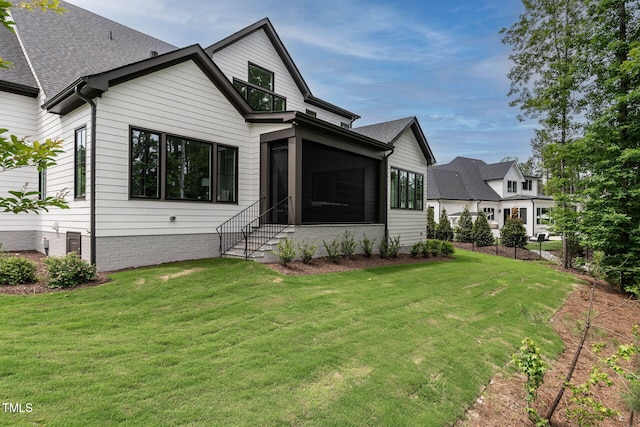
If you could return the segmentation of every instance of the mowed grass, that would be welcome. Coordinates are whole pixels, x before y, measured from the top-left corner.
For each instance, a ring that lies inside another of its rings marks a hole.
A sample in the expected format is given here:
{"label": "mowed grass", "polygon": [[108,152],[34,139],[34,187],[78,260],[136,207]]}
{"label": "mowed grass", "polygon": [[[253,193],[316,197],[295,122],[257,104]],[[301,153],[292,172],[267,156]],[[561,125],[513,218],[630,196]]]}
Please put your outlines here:
{"label": "mowed grass", "polygon": [[453,260],[311,276],[282,276],[256,263],[221,259],[187,262],[116,273],[109,284],[67,292],[28,296],[0,296],[0,401],[32,405],[32,412],[12,413],[0,409],[0,425],[93,426],[129,425],[248,426],[354,426],[447,425],[463,415],[493,374],[504,367],[523,338],[530,335],[552,358],[563,346],[546,321],[562,304],[574,280],[568,275],[540,265],[459,250]]}

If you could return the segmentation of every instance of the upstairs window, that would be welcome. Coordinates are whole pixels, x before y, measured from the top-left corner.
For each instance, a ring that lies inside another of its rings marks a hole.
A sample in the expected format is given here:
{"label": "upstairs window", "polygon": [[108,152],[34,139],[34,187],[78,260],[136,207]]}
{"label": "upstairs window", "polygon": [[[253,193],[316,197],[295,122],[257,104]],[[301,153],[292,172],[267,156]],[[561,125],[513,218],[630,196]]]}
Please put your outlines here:
{"label": "upstairs window", "polygon": [[308,109],[306,109],[306,114],[312,117],[317,117],[317,113],[315,111]]}
{"label": "upstairs window", "polygon": [[274,73],[256,65],[250,63],[249,66],[248,77],[249,83],[259,86],[270,91],[274,91]]}
{"label": "upstairs window", "polygon": [[512,193],[517,193],[517,181],[507,181],[507,192]]}
{"label": "upstairs window", "polygon": [[522,190],[525,191],[532,191],[533,187],[532,183],[533,181],[528,179],[522,182]]}
{"label": "upstairs window", "polygon": [[248,82],[233,78],[233,84],[238,91],[248,102],[254,111],[286,111],[286,99],[274,92],[274,73],[249,62],[248,77]]}

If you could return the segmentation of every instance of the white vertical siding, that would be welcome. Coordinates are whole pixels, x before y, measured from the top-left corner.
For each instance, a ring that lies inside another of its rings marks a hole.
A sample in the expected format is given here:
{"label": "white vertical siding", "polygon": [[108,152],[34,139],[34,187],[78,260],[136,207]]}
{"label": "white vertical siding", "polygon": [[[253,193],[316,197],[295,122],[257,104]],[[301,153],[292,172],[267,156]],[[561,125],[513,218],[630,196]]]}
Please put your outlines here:
{"label": "white vertical siding", "polygon": [[231,82],[234,77],[244,81],[248,81],[248,63],[251,62],[264,68],[274,73],[274,92],[286,99],[286,110],[291,111],[305,112],[309,109],[317,113],[318,118],[339,126],[341,122],[348,122],[346,118],[318,107],[305,103],[301,92],[271,43],[264,30],[260,29],[217,52],[213,56],[213,60]]}
{"label": "white vertical siding", "polygon": [[426,238],[426,191],[427,185],[426,180],[427,162],[411,129],[407,129],[398,139],[395,144],[393,153],[389,156],[388,184],[387,195],[387,206],[390,207],[390,168],[394,167],[413,172],[423,174],[424,178],[423,187],[423,210],[395,209],[388,208],[388,230],[390,236],[400,236],[400,241],[403,246],[410,245]]}
{"label": "white vertical siding", "polygon": [[[215,227],[259,198],[259,139],[242,117],[194,63],[188,61],[110,88],[98,101],[97,153],[98,157],[97,174],[97,216],[98,225],[97,236],[157,235],[199,233],[215,233]],[[138,127],[200,140],[238,147],[239,172],[238,204],[224,204],[205,202],[146,200],[129,200],[129,126]],[[176,221],[168,220],[175,215]]]}

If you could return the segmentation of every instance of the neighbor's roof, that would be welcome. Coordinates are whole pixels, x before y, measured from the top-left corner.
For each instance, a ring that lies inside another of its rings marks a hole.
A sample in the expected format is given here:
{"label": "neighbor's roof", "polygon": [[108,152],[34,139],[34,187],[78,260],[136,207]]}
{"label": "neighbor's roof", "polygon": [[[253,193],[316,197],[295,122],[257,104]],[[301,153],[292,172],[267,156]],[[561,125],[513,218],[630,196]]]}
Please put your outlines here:
{"label": "neighbor's roof", "polygon": [[[175,50],[174,46],[61,0],[60,5],[67,11],[61,15],[54,12],[34,12],[13,8],[11,12],[13,20],[16,24],[16,36],[4,31],[0,32],[2,56],[13,61],[16,56],[26,56],[47,98],[53,97],[80,77],[103,72],[150,57],[152,51],[160,54]],[[21,69],[12,68],[0,71],[0,81],[17,84],[31,84],[35,83],[33,74],[24,70],[25,61],[18,57],[17,64]],[[14,51],[18,38],[24,47],[24,52],[7,54]]]}
{"label": "neighbor's roof", "polygon": [[397,140],[407,129],[411,129],[429,165],[435,163],[435,158],[430,148],[427,140],[422,130],[416,117],[409,117],[401,119],[380,123],[354,128],[353,131],[360,134],[388,144],[393,145]]}
{"label": "neighbor's roof", "polygon": [[[475,200],[498,201],[502,199],[485,181],[481,170],[488,165],[482,160],[462,157],[457,157],[447,164],[431,167],[428,172],[428,182],[433,179],[438,184],[433,193],[428,193],[430,198],[437,198],[432,195],[439,194],[438,198],[456,200]],[[438,179],[438,174],[442,175],[440,171],[456,172],[459,176],[459,180],[452,181],[448,181],[442,178]],[[459,189],[458,186],[463,186],[464,190]]]}
{"label": "neighbor's roof", "polygon": [[514,161],[506,161],[508,162],[503,162],[488,164],[480,168],[481,174],[484,180],[499,180],[503,179],[516,162]]}

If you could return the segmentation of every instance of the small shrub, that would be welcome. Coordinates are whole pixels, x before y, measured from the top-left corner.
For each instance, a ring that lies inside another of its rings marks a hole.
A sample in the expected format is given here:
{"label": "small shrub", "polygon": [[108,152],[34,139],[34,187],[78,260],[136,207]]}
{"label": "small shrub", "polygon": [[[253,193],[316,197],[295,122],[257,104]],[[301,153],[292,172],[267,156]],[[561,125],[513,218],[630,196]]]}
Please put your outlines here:
{"label": "small shrub", "polygon": [[457,241],[465,243],[470,243],[474,242],[473,225],[473,220],[469,208],[465,206],[459,220],[459,225],[457,228],[455,235]]}
{"label": "small shrub", "polygon": [[15,285],[33,282],[36,280],[36,264],[26,258],[14,256],[0,256],[0,284],[7,285]]}
{"label": "small shrub", "polygon": [[296,255],[296,251],[293,244],[292,240],[286,237],[279,240],[277,245],[277,249],[274,253],[278,256],[280,264],[285,266],[294,259]]}
{"label": "small shrub", "polygon": [[367,238],[366,234],[363,233],[363,238],[361,242],[361,246],[366,257],[368,258],[372,257],[373,253],[373,247],[375,243],[376,239],[375,238],[371,240]]}
{"label": "small shrub", "polygon": [[308,239],[305,239],[302,244],[298,243],[298,251],[300,255],[301,259],[304,264],[309,264],[313,258],[317,249],[317,245],[308,241]]}
{"label": "small shrub", "polygon": [[525,248],[527,241],[525,228],[522,222],[519,218],[509,217],[500,232],[502,242],[504,246],[510,247]]}
{"label": "small shrub", "polygon": [[450,256],[454,254],[455,253],[455,249],[452,243],[447,241],[444,241],[440,242],[440,254],[443,256]]}
{"label": "small shrub", "polygon": [[338,263],[337,262],[340,256],[340,242],[337,236],[329,243],[323,240],[323,245],[327,253],[327,257],[330,262]]}
{"label": "small shrub", "polygon": [[63,288],[74,287],[92,280],[96,278],[96,268],[80,258],[76,252],[71,252],[65,256],[59,257],[49,257],[44,259],[44,261],[48,275],[47,286],[53,288]]}
{"label": "small shrub", "polygon": [[415,258],[422,254],[424,245],[422,241],[421,241],[414,243],[410,251],[411,256]]}
{"label": "small shrub", "polygon": [[434,207],[430,206],[429,208],[428,206],[426,217],[427,215],[427,231],[426,229],[427,235],[427,239],[435,239],[436,235],[437,224],[435,223]]}
{"label": "small shrub", "polygon": [[487,216],[484,212],[478,212],[476,220],[473,225],[473,233],[475,245],[481,247],[486,246],[490,246],[494,244],[494,239]]}
{"label": "small shrub", "polygon": [[388,258],[389,256],[389,245],[387,240],[383,239],[380,243],[379,248],[379,254],[381,258]]}
{"label": "small shrub", "polygon": [[423,242],[422,243],[421,248],[421,252],[423,257],[427,258],[431,255],[430,250],[430,242],[431,241],[427,240]]}
{"label": "small shrub", "polygon": [[440,249],[442,241],[438,240],[431,240],[427,243],[429,243],[429,251],[431,255],[432,256],[436,257],[440,255]]}
{"label": "small shrub", "polygon": [[399,253],[400,249],[400,235],[393,237],[392,236],[389,240],[388,247],[388,255],[393,258],[397,257]]}
{"label": "small shrub", "polygon": [[443,240],[450,241],[453,239],[453,231],[447,214],[446,209],[443,208],[440,216],[438,224],[436,230],[435,238],[439,240]]}
{"label": "small shrub", "polygon": [[355,253],[356,244],[354,236],[354,232],[345,231],[342,237],[340,244],[340,251],[342,255],[346,258],[352,258]]}

